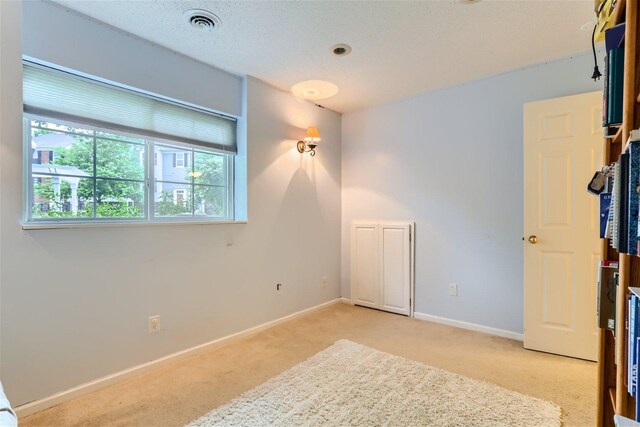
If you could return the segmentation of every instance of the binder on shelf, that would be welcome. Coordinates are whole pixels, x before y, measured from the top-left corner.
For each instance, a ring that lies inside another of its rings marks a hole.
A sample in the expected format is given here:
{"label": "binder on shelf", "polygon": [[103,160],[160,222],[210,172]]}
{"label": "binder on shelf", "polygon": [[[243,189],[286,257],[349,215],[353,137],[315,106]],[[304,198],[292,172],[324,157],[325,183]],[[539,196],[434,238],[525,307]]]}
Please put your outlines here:
{"label": "binder on shelf", "polygon": [[611,192],[604,192],[599,195],[600,205],[600,238],[604,238],[607,237],[607,230],[609,222],[609,214],[611,203]]}
{"label": "binder on shelf", "polygon": [[[617,295],[618,291],[619,279],[619,272],[615,272],[613,276],[614,283],[615,287],[614,286],[615,291],[615,295]],[[617,298],[614,298],[614,312],[616,312],[617,308]],[[617,346],[614,352],[614,356],[618,358],[618,353]],[[615,316],[614,319],[614,325],[613,334],[615,338],[615,332]]]}
{"label": "binder on shelf", "polygon": [[637,311],[638,307],[638,296],[632,293],[628,300],[628,322],[627,363],[627,383],[628,391],[631,396],[636,396],[636,390],[637,352],[636,348],[638,339],[638,324],[637,326],[638,315]]}
{"label": "binder on shelf", "polygon": [[610,227],[609,233],[611,237],[610,244],[614,249],[619,250],[619,233],[620,189],[620,161],[614,164],[613,179],[613,187],[610,211],[609,215],[610,215],[609,221]]}
{"label": "binder on shelf", "polygon": [[624,61],[624,47],[613,48],[607,55],[608,63],[608,78],[607,87],[608,91],[607,98],[607,125],[622,124],[623,91],[624,87],[623,83]]}
{"label": "binder on shelf", "polygon": [[611,50],[622,46],[624,41],[625,35],[625,23],[623,22],[609,29],[605,33],[605,48],[608,53]]}
{"label": "binder on shelf", "polygon": [[[617,250],[621,253],[628,253],[628,231],[629,219],[628,215],[629,197],[628,191],[629,187],[629,153],[626,152],[621,154],[619,159],[620,169],[619,179],[620,183],[619,198],[620,202],[618,216],[619,214],[618,223],[618,239],[619,245]],[[634,239],[634,244],[636,244]]]}
{"label": "binder on shelf", "polygon": [[605,32],[605,54],[604,67],[603,84],[604,82],[603,93],[602,124],[605,129],[605,136],[613,136],[616,131],[609,127],[608,106],[609,102],[609,68],[610,52],[614,49],[619,48],[623,42],[625,34],[625,24],[623,23],[611,28]]}
{"label": "binder on shelf", "polygon": [[637,361],[640,360],[640,338],[639,336],[636,340],[636,352],[635,356],[636,364],[636,390],[635,417],[635,421],[640,421],[640,400],[637,396]]}
{"label": "binder on shelf", "polygon": [[627,216],[628,222],[627,238],[628,242],[628,253],[631,255],[638,255],[638,217],[640,213],[640,200],[638,190],[640,187],[640,141],[631,141],[629,144],[629,180],[627,192],[628,194],[628,212]]}
{"label": "binder on shelf", "polygon": [[616,134],[611,134],[611,131],[609,127],[608,114],[608,93],[609,89],[608,85],[609,79],[609,55],[607,50],[604,60],[603,90],[603,95],[602,118],[602,125],[604,129],[604,137],[612,137]]}
{"label": "binder on shelf", "polygon": [[637,397],[637,381],[638,357],[640,350],[640,288],[636,287],[629,287],[628,309],[627,320],[628,330],[627,351],[627,381],[628,391],[631,396]]}
{"label": "binder on shelf", "polygon": [[597,327],[605,329],[615,330],[615,309],[616,287],[616,278],[615,276],[618,272],[618,262],[614,261],[599,261],[597,292]]}

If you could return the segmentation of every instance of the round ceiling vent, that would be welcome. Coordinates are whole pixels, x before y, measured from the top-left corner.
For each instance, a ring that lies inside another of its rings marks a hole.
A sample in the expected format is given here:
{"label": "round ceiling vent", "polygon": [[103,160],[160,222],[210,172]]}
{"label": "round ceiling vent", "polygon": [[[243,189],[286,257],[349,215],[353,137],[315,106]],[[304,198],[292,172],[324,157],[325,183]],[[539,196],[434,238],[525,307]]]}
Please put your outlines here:
{"label": "round ceiling vent", "polygon": [[337,56],[345,56],[351,53],[352,49],[349,45],[345,44],[339,44],[332,46],[332,52]]}
{"label": "round ceiling vent", "polygon": [[221,19],[216,15],[208,11],[200,9],[192,9],[184,12],[183,15],[186,22],[190,25],[196,29],[200,31],[212,31],[221,27],[222,23]]}

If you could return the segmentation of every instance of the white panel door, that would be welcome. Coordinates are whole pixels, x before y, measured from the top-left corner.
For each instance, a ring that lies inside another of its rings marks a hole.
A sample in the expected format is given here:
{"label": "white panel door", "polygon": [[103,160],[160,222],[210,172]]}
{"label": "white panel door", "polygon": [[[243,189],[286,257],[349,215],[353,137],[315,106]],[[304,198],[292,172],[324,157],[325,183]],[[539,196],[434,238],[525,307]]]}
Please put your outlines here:
{"label": "white panel door", "polygon": [[410,285],[411,281],[410,272],[410,225],[394,225],[380,224],[380,258],[381,304],[381,309],[392,312],[410,316]]}
{"label": "white panel door", "polygon": [[378,224],[355,224],[352,228],[352,246],[351,250],[352,258],[351,281],[354,293],[354,303],[365,306],[375,308],[380,308],[380,289],[378,259],[379,228]]}
{"label": "white panel door", "polygon": [[601,92],[590,93],[530,103],[524,106],[524,173],[525,195],[524,200],[525,252],[524,279],[525,291],[524,344],[525,348],[592,360],[596,360],[598,340],[595,314],[597,280],[595,266],[600,252],[598,198],[586,192],[586,186],[595,171],[602,167]]}

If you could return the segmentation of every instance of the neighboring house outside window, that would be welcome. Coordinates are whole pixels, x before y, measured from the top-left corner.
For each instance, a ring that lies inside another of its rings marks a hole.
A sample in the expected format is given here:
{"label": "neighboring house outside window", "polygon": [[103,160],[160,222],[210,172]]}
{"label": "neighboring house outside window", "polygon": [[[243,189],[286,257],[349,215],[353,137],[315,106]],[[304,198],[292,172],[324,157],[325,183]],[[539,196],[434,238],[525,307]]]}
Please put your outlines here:
{"label": "neighboring house outside window", "polygon": [[177,205],[181,206],[185,206],[187,202],[187,190],[183,189],[175,189],[174,192],[174,203]]}

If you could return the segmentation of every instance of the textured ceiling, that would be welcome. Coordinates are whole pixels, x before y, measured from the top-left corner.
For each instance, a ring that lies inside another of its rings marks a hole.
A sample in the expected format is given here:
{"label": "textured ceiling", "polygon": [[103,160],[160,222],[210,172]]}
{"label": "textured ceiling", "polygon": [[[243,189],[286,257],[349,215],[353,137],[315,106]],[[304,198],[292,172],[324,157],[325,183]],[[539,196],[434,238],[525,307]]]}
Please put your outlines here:
{"label": "textured ceiling", "polygon": [[[562,1],[524,0],[481,1],[472,5],[453,0],[408,2],[404,1],[296,1],[292,2],[272,1],[87,1],[59,0],[58,3],[116,27],[230,72],[255,76],[285,90],[301,80],[325,80],[336,83],[340,89],[339,95],[319,102],[327,107],[342,112],[360,109],[588,50],[590,33],[581,30],[581,26],[593,18],[593,0],[566,0]],[[181,14],[189,8],[202,8],[217,14],[222,20],[223,26],[214,32],[197,32],[185,23]],[[329,48],[338,42],[352,45],[353,53],[344,57],[335,57]]]}

